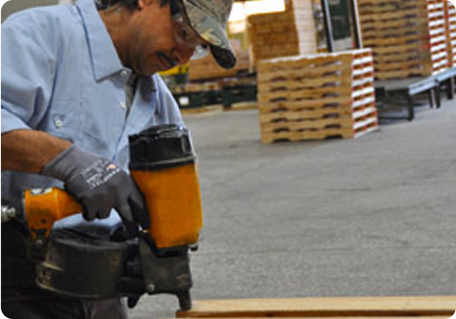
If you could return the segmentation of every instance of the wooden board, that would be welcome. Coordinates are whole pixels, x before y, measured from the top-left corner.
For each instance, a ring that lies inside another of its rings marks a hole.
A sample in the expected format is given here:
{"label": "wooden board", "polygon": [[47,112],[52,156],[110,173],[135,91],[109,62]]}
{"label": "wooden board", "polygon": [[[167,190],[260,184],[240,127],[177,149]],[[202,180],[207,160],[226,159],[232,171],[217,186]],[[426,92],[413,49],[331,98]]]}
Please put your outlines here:
{"label": "wooden board", "polygon": [[364,297],[342,298],[310,298],[288,299],[243,299],[195,301],[192,310],[187,312],[177,312],[176,317],[181,318],[256,318],[277,317],[300,318],[366,318],[374,319],[378,318],[391,319],[407,318],[426,319],[449,318],[455,313],[456,305],[456,296],[443,296],[441,297]]}
{"label": "wooden board", "polygon": [[[372,317],[347,317],[345,316],[342,318],[347,319],[400,319],[411,319],[411,318],[411,317],[393,316],[384,317],[376,317],[378,316]],[[321,317],[310,317],[297,316],[291,318],[298,319],[323,319],[321,318],[328,319],[339,319],[343,317],[328,316]],[[448,319],[448,316],[421,316],[417,317],[412,317],[413,318],[416,319]],[[257,319],[260,317],[241,317],[244,319]],[[224,319],[234,319],[239,317],[224,317]],[[205,319],[214,319],[217,317],[205,317]]]}

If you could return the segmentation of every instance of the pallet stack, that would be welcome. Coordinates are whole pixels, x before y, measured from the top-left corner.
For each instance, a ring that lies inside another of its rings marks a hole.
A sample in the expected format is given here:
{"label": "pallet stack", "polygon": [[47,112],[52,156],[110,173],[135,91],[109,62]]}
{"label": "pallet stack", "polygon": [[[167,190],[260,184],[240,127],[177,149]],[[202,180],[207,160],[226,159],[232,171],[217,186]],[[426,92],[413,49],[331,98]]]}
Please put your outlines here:
{"label": "pallet stack", "polygon": [[249,72],[250,63],[249,58],[249,53],[247,49],[243,49],[240,42],[236,40],[230,40],[231,45],[235,53],[237,60],[237,62],[234,68],[228,70],[221,67],[216,63],[213,57],[210,53],[205,57],[201,59],[195,60],[191,60],[189,63],[189,77],[190,81],[204,81],[217,79],[229,77],[234,77],[240,74],[247,73]]}
{"label": "pallet stack", "polygon": [[298,141],[302,140],[323,139],[335,137],[350,138],[355,138],[378,128],[377,112],[375,106],[374,73],[372,54],[370,49],[357,50],[335,53],[279,58],[260,62],[257,75],[261,133],[262,142],[269,143],[280,140]]}
{"label": "pallet stack", "polygon": [[358,0],[359,12],[364,46],[372,48],[374,56],[376,77],[380,79],[405,78],[412,76],[429,76],[444,71],[448,66],[448,50],[445,26],[445,0]]}
{"label": "pallet stack", "polygon": [[253,64],[256,66],[259,61],[278,57],[317,53],[317,32],[314,17],[314,0],[291,0],[287,2],[286,11],[282,12],[253,15],[249,16],[247,22],[247,26],[250,44],[250,51]]}
{"label": "pallet stack", "polygon": [[453,4],[448,1],[445,2],[446,21],[446,25],[447,29],[446,30],[448,47],[449,61],[449,66],[451,67],[456,66],[456,8]]}

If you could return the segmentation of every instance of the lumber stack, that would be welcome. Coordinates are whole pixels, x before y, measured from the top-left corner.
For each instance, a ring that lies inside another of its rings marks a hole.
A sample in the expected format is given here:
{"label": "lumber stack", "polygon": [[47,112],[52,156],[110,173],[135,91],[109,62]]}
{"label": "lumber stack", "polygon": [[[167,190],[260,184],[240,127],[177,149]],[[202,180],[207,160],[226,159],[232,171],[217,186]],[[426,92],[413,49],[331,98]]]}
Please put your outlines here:
{"label": "lumber stack", "polygon": [[217,91],[221,89],[220,83],[216,82],[205,82],[203,83],[189,83],[185,85],[179,85],[172,88],[171,91],[174,94],[195,93],[210,91]]}
{"label": "lumber stack", "polygon": [[244,73],[248,73],[250,65],[249,57],[249,53],[247,49],[243,49],[239,41],[234,40],[230,40],[231,45],[235,53],[237,59],[237,63],[234,68],[228,70],[221,67],[216,63],[213,57],[210,53],[205,57],[201,59],[195,60],[191,60],[189,64],[189,77],[190,81],[197,81],[218,79],[228,77],[234,77],[240,74]]}
{"label": "lumber stack", "polygon": [[453,4],[448,1],[445,2],[446,21],[446,25],[447,29],[446,30],[448,46],[449,62],[450,67],[456,66],[456,8]]}
{"label": "lumber stack", "polygon": [[249,37],[251,57],[254,65],[256,66],[258,61],[277,57],[298,55],[305,54],[313,54],[317,52],[317,32],[314,17],[314,7],[313,0],[294,0],[288,2],[286,11],[273,13],[252,15],[247,18],[247,28]]}
{"label": "lumber stack", "polygon": [[273,317],[284,318],[321,318],[330,319],[343,318],[348,319],[352,318],[365,319],[397,319],[401,318],[430,319],[447,319],[455,313],[456,305],[456,296],[446,296],[444,297],[383,297],[321,298],[277,299],[244,299],[222,300],[195,301],[191,311],[183,312],[177,312],[176,317],[181,318],[269,318]]}
{"label": "lumber stack", "polygon": [[372,48],[374,56],[376,77],[380,79],[405,78],[412,76],[430,76],[445,70],[448,66],[448,50],[445,25],[445,0],[358,0],[360,20],[363,38],[364,46]]}
{"label": "lumber stack", "polygon": [[282,140],[296,141],[337,137],[348,138],[355,138],[378,128],[377,112],[375,107],[374,72],[372,54],[370,49],[357,50],[335,53],[279,58],[260,62],[257,75],[261,133],[262,142],[267,143]]}

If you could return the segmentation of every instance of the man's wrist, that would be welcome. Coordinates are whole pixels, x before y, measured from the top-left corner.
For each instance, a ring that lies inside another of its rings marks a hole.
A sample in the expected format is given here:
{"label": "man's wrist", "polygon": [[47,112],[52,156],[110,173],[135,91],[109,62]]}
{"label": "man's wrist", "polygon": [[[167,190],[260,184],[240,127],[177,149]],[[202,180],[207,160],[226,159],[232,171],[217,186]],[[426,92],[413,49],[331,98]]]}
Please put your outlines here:
{"label": "man's wrist", "polygon": [[94,154],[84,151],[74,144],[72,145],[59,154],[47,164],[43,168],[41,172],[42,175],[53,177],[62,181],[66,182],[70,178],[78,173],[88,167],[100,158],[100,157]]}

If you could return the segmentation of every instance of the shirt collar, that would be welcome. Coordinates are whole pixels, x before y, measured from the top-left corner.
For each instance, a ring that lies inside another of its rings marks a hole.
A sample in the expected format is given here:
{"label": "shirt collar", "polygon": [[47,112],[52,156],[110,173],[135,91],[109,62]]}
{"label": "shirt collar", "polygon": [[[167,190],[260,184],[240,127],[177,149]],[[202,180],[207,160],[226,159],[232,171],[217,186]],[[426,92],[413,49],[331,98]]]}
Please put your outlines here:
{"label": "shirt collar", "polygon": [[87,38],[89,43],[89,49],[91,54],[93,67],[95,75],[95,79],[99,81],[109,76],[120,72],[124,69],[108,31],[96,8],[95,2],[92,0],[79,0],[77,4],[82,16],[85,25]]}

